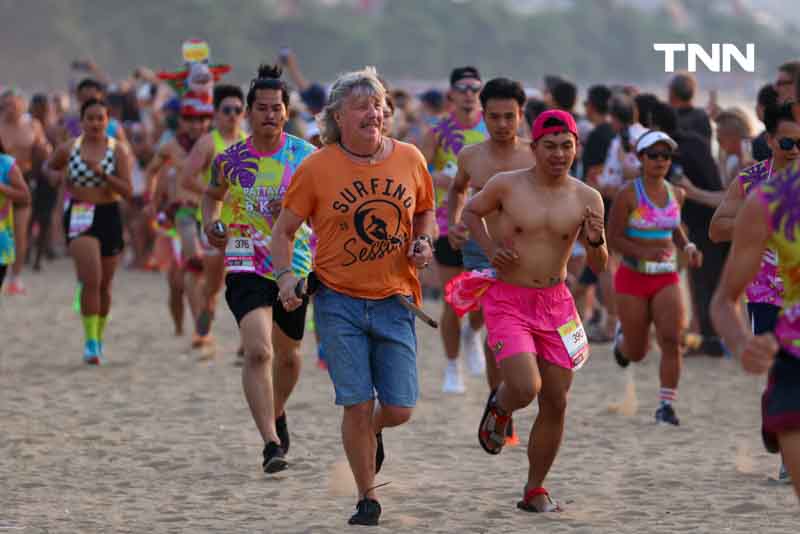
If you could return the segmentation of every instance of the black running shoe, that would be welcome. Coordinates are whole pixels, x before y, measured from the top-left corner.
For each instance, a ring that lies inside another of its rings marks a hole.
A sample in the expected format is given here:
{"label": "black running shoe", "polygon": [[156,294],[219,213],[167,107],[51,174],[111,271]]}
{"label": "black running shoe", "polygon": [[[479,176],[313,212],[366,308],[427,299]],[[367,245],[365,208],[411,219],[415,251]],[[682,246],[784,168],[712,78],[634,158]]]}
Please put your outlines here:
{"label": "black running shoe", "polygon": [[275,420],[276,430],[277,436],[279,437],[281,446],[285,454],[288,454],[290,445],[290,435],[288,430],[286,414],[284,410],[284,414]]}
{"label": "black running shoe", "polygon": [[349,519],[348,524],[353,525],[377,526],[378,524],[381,513],[381,507],[378,501],[373,499],[365,498],[358,502],[356,513]]}
{"label": "black running shoe", "polygon": [[679,426],[679,421],[671,404],[662,404],[657,410],[655,414],[656,423],[665,423],[670,424],[675,426]]}
{"label": "black running shoe", "polygon": [[620,347],[622,339],[622,331],[620,323],[618,321],[616,328],[614,338],[613,352],[615,359],[617,363],[621,368],[625,368],[629,366],[630,362],[622,353]]}
{"label": "black running shoe", "polygon": [[376,451],[375,468],[375,472],[377,475],[380,471],[382,466],[385,459],[385,454],[382,437],[382,432],[376,434],[377,444]]}
{"label": "black running shoe", "polygon": [[278,443],[270,442],[265,445],[263,452],[263,464],[262,464],[264,472],[270,474],[279,472],[284,470],[288,467],[288,463],[285,459],[285,454],[281,446]]}

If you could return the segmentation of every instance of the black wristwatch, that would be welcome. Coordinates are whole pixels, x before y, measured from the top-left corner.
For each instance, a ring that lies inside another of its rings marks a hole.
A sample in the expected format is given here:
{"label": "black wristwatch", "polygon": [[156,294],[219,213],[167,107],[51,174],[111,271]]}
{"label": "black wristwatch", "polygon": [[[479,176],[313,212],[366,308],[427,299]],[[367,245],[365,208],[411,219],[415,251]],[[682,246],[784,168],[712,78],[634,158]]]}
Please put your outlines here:
{"label": "black wristwatch", "polygon": [[418,240],[427,241],[430,247],[433,248],[433,242],[431,236],[427,234],[421,234],[417,236],[416,240]]}
{"label": "black wristwatch", "polygon": [[587,244],[593,248],[597,248],[605,244],[605,241],[603,237],[598,241],[596,242],[590,241],[587,237]]}

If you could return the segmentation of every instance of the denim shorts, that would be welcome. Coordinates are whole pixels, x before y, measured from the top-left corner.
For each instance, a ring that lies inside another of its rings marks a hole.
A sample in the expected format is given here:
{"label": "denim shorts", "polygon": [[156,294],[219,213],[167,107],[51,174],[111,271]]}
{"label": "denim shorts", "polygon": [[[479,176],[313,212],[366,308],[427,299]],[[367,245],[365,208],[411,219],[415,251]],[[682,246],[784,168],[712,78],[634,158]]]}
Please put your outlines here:
{"label": "denim shorts", "polygon": [[463,259],[463,263],[465,270],[479,270],[492,269],[492,267],[489,259],[476,241],[469,239],[463,244],[461,251]]}
{"label": "denim shorts", "polygon": [[314,298],[316,326],[325,349],[325,358],[336,395],[336,405],[350,406],[372,400],[377,396],[382,405],[401,407],[415,407],[419,392],[416,358],[417,345],[414,315],[397,300],[408,297],[396,296],[379,300],[353,298],[321,285]]}

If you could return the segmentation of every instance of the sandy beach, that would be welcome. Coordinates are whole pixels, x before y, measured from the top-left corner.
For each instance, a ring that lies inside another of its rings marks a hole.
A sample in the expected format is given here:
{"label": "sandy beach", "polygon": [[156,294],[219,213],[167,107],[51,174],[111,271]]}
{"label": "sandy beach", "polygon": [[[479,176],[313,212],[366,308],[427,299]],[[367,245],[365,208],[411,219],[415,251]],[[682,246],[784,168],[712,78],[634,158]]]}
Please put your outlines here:
{"label": "sandy beach", "polygon": [[[174,338],[166,304],[166,283],[162,275],[119,270],[114,285],[114,302],[106,338],[107,367],[87,368],[81,361],[82,333],[80,320],[71,307],[75,278],[70,261],[63,259],[47,265],[43,274],[26,273],[28,296],[0,299],[0,532],[256,532],[279,533],[362,531],[345,524],[355,505],[355,487],[345,461],[339,433],[340,415],[327,374],[316,367],[313,336],[306,335],[302,376],[287,409],[292,440],[289,471],[268,478],[261,470],[261,442],[242,395],[239,368],[234,366],[238,337],[234,321],[222,299],[214,331],[219,342],[216,359],[201,362],[188,337]],[[536,410],[535,406],[514,414],[523,444],[492,458],[480,449],[475,435],[487,392],[484,378],[469,377],[467,395],[445,396],[440,391],[444,360],[438,333],[419,322],[421,398],[411,424],[384,432],[388,458],[377,482],[392,482],[379,492],[384,511],[378,532],[520,532],[585,533],[611,532],[796,533],[800,522],[800,506],[790,486],[775,482],[780,458],[765,452],[761,443],[759,405],[764,379],[747,376],[736,361],[707,358],[687,358],[676,407],[682,427],[656,426],[652,420],[657,401],[657,352],[627,373],[616,367],[608,345],[595,345],[590,360],[574,379],[564,442],[546,486],[565,509],[564,514],[532,515],[516,510],[527,471],[525,444]],[[438,315],[438,305],[426,303],[427,310]]]}

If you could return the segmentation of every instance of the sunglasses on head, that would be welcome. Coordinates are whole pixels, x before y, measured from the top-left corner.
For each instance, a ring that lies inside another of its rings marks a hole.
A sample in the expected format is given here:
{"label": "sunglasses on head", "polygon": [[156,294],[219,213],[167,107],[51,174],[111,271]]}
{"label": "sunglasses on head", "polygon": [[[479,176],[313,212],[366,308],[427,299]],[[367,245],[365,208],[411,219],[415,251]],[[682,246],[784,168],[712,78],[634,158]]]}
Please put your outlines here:
{"label": "sunglasses on head", "polygon": [[673,152],[669,151],[657,150],[653,150],[649,151],[644,151],[647,158],[654,161],[660,159],[667,161],[671,160],[673,157]]}
{"label": "sunglasses on head", "polygon": [[778,144],[781,150],[788,151],[792,150],[795,146],[800,150],[800,139],[794,139],[787,137],[785,137],[778,140]]}
{"label": "sunglasses on head", "polygon": [[480,92],[482,86],[481,82],[459,82],[453,85],[453,89],[460,93],[466,93],[469,91],[476,93]]}
{"label": "sunglasses on head", "polygon": [[238,106],[224,106],[220,108],[220,110],[224,115],[238,115],[242,113],[243,109],[242,107]]}

